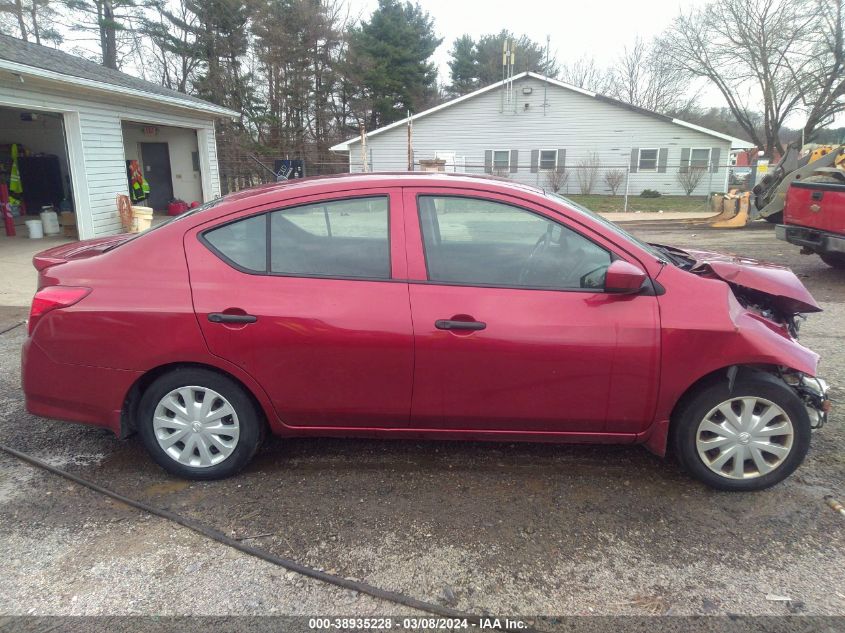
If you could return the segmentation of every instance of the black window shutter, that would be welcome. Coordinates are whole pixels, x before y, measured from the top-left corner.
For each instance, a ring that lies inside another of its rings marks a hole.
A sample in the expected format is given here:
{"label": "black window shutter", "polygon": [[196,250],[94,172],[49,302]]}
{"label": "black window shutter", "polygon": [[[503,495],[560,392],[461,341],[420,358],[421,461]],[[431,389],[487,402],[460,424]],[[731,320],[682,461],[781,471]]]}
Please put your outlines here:
{"label": "black window shutter", "polygon": [[718,172],[719,168],[721,148],[717,147],[713,147],[711,150],[711,157],[710,155],[711,163],[711,167],[710,171],[714,173]]}
{"label": "black window shutter", "polygon": [[531,173],[537,173],[539,168],[539,150],[531,150]]}
{"label": "black window shutter", "polygon": [[515,174],[518,170],[518,150],[511,150],[510,155],[510,172]]}
{"label": "black window shutter", "polygon": [[558,149],[557,162],[557,170],[564,170],[565,168],[566,149]]}
{"label": "black window shutter", "polygon": [[635,174],[638,170],[639,154],[639,148],[632,148],[631,152],[630,163],[630,172]]}
{"label": "black window shutter", "polygon": [[682,173],[686,173],[689,171],[690,159],[690,148],[682,148],[681,153],[681,159],[679,171]]}
{"label": "black window shutter", "polygon": [[668,148],[660,148],[658,154],[658,167],[657,171],[660,173],[665,173],[667,170]]}
{"label": "black window shutter", "polygon": [[485,150],[484,159],[484,168],[486,173],[491,174],[493,170],[493,154],[492,150]]}

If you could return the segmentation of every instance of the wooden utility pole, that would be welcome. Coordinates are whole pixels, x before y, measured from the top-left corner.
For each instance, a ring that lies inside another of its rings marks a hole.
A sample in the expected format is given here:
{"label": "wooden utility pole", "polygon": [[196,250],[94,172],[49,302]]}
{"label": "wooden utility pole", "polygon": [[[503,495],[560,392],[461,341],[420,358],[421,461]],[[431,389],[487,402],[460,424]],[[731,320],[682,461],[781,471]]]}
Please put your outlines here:
{"label": "wooden utility pole", "polygon": [[365,127],[363,122],[360,123],[361,146],[362,162],[362,172],[369,172],[369,168],[367,156],[366,138],[366,134]]}

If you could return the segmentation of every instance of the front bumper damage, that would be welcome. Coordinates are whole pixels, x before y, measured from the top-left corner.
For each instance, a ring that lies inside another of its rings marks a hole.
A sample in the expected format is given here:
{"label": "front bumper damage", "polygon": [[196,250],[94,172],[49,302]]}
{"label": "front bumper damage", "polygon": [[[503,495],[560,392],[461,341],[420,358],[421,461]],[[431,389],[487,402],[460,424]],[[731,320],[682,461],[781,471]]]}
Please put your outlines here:
{"label": "front bumper damage", "polygon": [[784,376],[786,383],[793,387],[806,406],[810,420],[812,429],[816,430],[822,428],[827,421],[829,412],[831,408],[831,401],[828,395],[829,385],[823,379],[800,373],[794,373]]}

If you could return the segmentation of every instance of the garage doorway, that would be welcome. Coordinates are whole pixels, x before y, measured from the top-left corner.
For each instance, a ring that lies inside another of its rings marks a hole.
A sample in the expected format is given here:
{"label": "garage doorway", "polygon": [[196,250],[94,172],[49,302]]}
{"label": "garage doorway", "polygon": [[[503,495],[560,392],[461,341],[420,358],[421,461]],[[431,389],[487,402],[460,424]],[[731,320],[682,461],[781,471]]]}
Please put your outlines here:
{"label": "garage doorway", "polygon": [[158,142],[142,142],[140,145],[143,174],[150,187],[150,194],[145,204],[157,211],[166,211],[168,204],[174,199],[172,176],[168,143]]}
{"label": "garage doorway", "polygon": [[63,115],[57,112],[35,111],[10,107],[0,107],[0,183],[10,186],[15,169],[19,175],[22,191],[17,195],[11,195],[12,209],[16,225],[21,225],[17,235],[27,236],[27,232],[22,226],[27,215],[37,218],[43,207],[51,207],[57,212],[74,210],[72,189]]}
{"label": "garage doorway", "polygon": [[124,153],[127,165],[128,188],[132,190],[132,168],[136,166],[149,190],[149,196],[142,200],[133,199],[133,204],[152,207],[156,213],[167,213],[170,202],[183,202],[190,206],[193,202],[202,203],[205,199],[197,129],[131,121],[122,121]]}

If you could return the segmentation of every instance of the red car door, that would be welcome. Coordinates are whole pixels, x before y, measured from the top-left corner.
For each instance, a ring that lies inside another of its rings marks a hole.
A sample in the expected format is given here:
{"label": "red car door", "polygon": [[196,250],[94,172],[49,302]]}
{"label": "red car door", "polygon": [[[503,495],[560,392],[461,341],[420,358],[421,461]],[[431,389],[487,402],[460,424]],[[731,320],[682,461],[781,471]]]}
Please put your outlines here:
{"label": "red car door", "polygon": [[633,433],[642,430],[653,415],[658,382],[659,320],[656,296],[622,296],[603,293],[604,271],[612,259],[621,256],[599,235],[586,236],[566,225],[563,218],[540,206],[498,195],[421,188],[405,190],[406,226],[411,307],[415,334],[415,376],[411,418],[412,427],[522,432]]}
{"label": "red car door", "polygon": [[401,195],[396,191],[375,189],[355,192],[354,196],[311,197],[241,214],[189,232],[185,239],[195,312],[211,352],[241,366],[263,386],[283,423],[292,427],[405,427],[409,417],[413,365],[412,330],[406,276]]}

